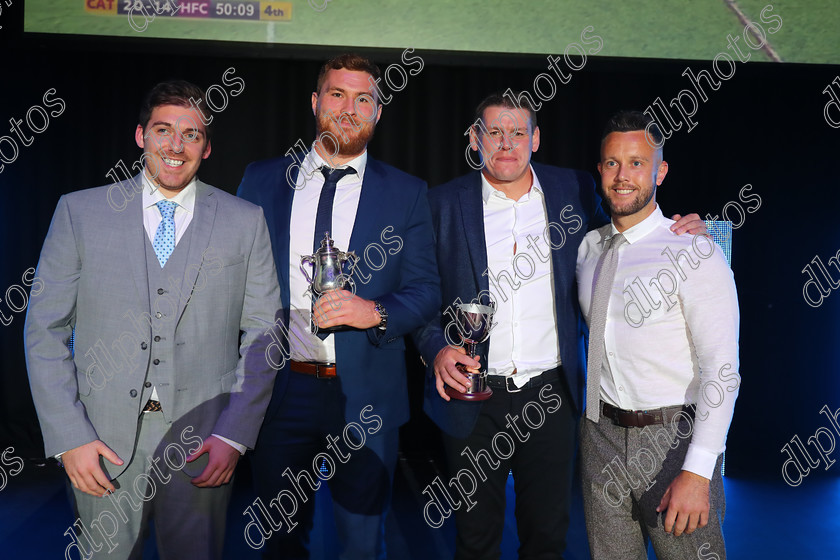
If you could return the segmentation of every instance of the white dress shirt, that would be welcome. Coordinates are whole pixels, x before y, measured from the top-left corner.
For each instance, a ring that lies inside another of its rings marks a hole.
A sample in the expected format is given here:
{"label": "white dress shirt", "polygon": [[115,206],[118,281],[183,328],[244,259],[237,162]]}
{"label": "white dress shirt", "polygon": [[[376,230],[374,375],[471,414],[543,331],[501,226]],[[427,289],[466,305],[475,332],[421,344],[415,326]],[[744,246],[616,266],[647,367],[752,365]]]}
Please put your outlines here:
{"label": "white dress shirt", "polygon": [[[299,173],[304,175],[305,183],[298,179],[299,189],[294,192],[290,224],[290,259],[289,263],[290,293],[290,315],[289,334],[291,359],[297,361],[312,361],[324,363],[335,363],[335,352],[334,335],[329,335],[323,341],[311,332],[311,297],[310,286],[300,269],[301,257],[312,254],[317,209],[324,181],[320,168],[328,165],[316,152],[313,146],[301,163]],[[356,174],[349,174],[338,180],[333,207],[331,237],[339,250],[347,252],[356,217],[366,165],[367,151],[345,165],[356,170]],[[313,270],[309,267],[310,276]]]}
{"label": "white dress shirt", "polygon": [[554,300],[550,248],[545,234],[548,224],[543,192],[537,176],[531,168],[533,180],[531,189],[516,202],[490,185],[482,173],[482,187],[485,240],[487,249],[489,290],[497,306],[490,338],[487,374],[511,376],[515,385],[520,388],[531,378],[561,364]]}
{"label": "white dress shirt", "polygon": [[[705,236],[676,235],[668,229],[675,222],[665,218],[658,206],[648,218],[623,232],[627,242],[618,248],[618,264],[608,306],[605,333],[605,359],[602,367],[600,397],[605,402],[626,410],[645,410],[684,404],[697,404],[693,431],[683,469],[711,479],[717,457],[723,451],[740,383],[738,347],[739,311],[733,275],[719,247]],[[607,239],[618,232],[615,226],[610,224],[587,234],[578,250],[577,277],[581,310],[589,324],[594,271]]]}

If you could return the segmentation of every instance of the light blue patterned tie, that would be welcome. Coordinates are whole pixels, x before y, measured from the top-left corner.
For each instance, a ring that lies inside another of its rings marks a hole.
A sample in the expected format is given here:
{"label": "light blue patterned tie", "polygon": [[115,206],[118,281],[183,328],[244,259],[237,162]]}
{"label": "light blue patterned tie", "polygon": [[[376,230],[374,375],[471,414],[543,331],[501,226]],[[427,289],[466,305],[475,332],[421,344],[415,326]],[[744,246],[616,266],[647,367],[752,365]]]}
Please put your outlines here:
{"label": "light blue patterned tie", "polygon": [[162,219],[157,229],[153,244],[154,249],[161,266],[164,267],[175,246],[175,228],[174,215],[177,203],[167,200],[161,200],[156,204],[161,213]]}

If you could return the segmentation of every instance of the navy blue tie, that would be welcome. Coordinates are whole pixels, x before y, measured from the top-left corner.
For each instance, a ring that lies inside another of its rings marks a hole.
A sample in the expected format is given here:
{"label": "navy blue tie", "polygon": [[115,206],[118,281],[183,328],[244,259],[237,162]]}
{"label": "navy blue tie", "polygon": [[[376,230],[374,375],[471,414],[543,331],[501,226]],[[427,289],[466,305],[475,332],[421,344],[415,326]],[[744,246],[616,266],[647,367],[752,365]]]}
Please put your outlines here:
{"label": "navy blue tie", "polygon": [[[313,253],[318,251],[325,232],[329,232],[332,238],[332,214],[333,206],[336,190],[337,182],[346,175],[356,173],[355,169],[351,167],[340,169],[333,169],[326,166],[320,168],[325,180],[320,196],[316,216],[313,249]],[[332,329],[328,329],[327,331],[321,330],[315,334],[323,341],[329,334]],[[314,326],[314,316],[313,318],[313,328]]]}
{"label": "navy blue tie", "polygon": [[325,232],[329,232],[332,238],[332,214],[337,182],[346,175],[356,173],[355,169],[351,167],[339,169],[333,169],[325,166],[320,168],[325,180],[320,196],[316,216],[313,248],[313,252],[317,251],[323,238]]}

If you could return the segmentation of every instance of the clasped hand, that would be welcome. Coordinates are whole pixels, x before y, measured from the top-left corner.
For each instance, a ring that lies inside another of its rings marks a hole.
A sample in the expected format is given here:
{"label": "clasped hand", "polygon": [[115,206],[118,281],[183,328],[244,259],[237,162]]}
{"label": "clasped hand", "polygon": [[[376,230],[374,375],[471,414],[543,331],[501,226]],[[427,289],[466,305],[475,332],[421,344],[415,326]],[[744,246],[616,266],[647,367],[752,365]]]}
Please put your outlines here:
{"label": "clasped hand", "polygon": [[316,302],[313,309],[313,320],[319,329],[327,328],[344,325],[360,329],[365,329],[380,325],[381,318],[375,307],[374,302],[362,298],[347,290],[330,290],[323,293]]}

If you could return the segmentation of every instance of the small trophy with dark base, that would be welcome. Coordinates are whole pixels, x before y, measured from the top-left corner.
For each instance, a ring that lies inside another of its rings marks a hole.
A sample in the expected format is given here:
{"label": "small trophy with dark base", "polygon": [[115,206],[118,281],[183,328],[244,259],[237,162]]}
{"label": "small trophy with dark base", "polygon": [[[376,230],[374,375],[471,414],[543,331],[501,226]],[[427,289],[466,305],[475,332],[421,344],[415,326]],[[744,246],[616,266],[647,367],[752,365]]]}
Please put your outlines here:
{"label": "small trophy with dark base", "polygon": [[[354,291],[354,286],[351,276],[353,269],[360,259],[353,251],[343,252],[335,248],[333,240],[329,237],[329,232],[325,232],[324,238],[321,242],[320,247],[313,255],[306,255],[301,257],[300,269],[310,286],[313,296],[313,302],[325,292],[331,290],[348,288]],[[318,329],[313,321],[312,332],[319,332],[323,333],[332,332],[338,328],[326,329]],[[311,276],[303,265],[309,265],[313,270]],[[350,272],[344,274],[343,270],[347,263]]]}
{"label": "small trophy with dark base", "polygon": [[[477,345],[487,340],[493,327],[493,316],[495,312],[495,304],[491,300],[488,305],[481,305],[476,303],[460,304],[455,309],[456,318],[459,334],[463,341],[468,355],[474,359],[476,355]],[[464,394],[447,385],[444,390],[451,398],[468,401],[483,401],[489,399],[493,392],[486,384],[487,369],[484,369],[478,373],[467,372],[465,367],[459,364],[458,369],[469,379],[470,385]]]}

